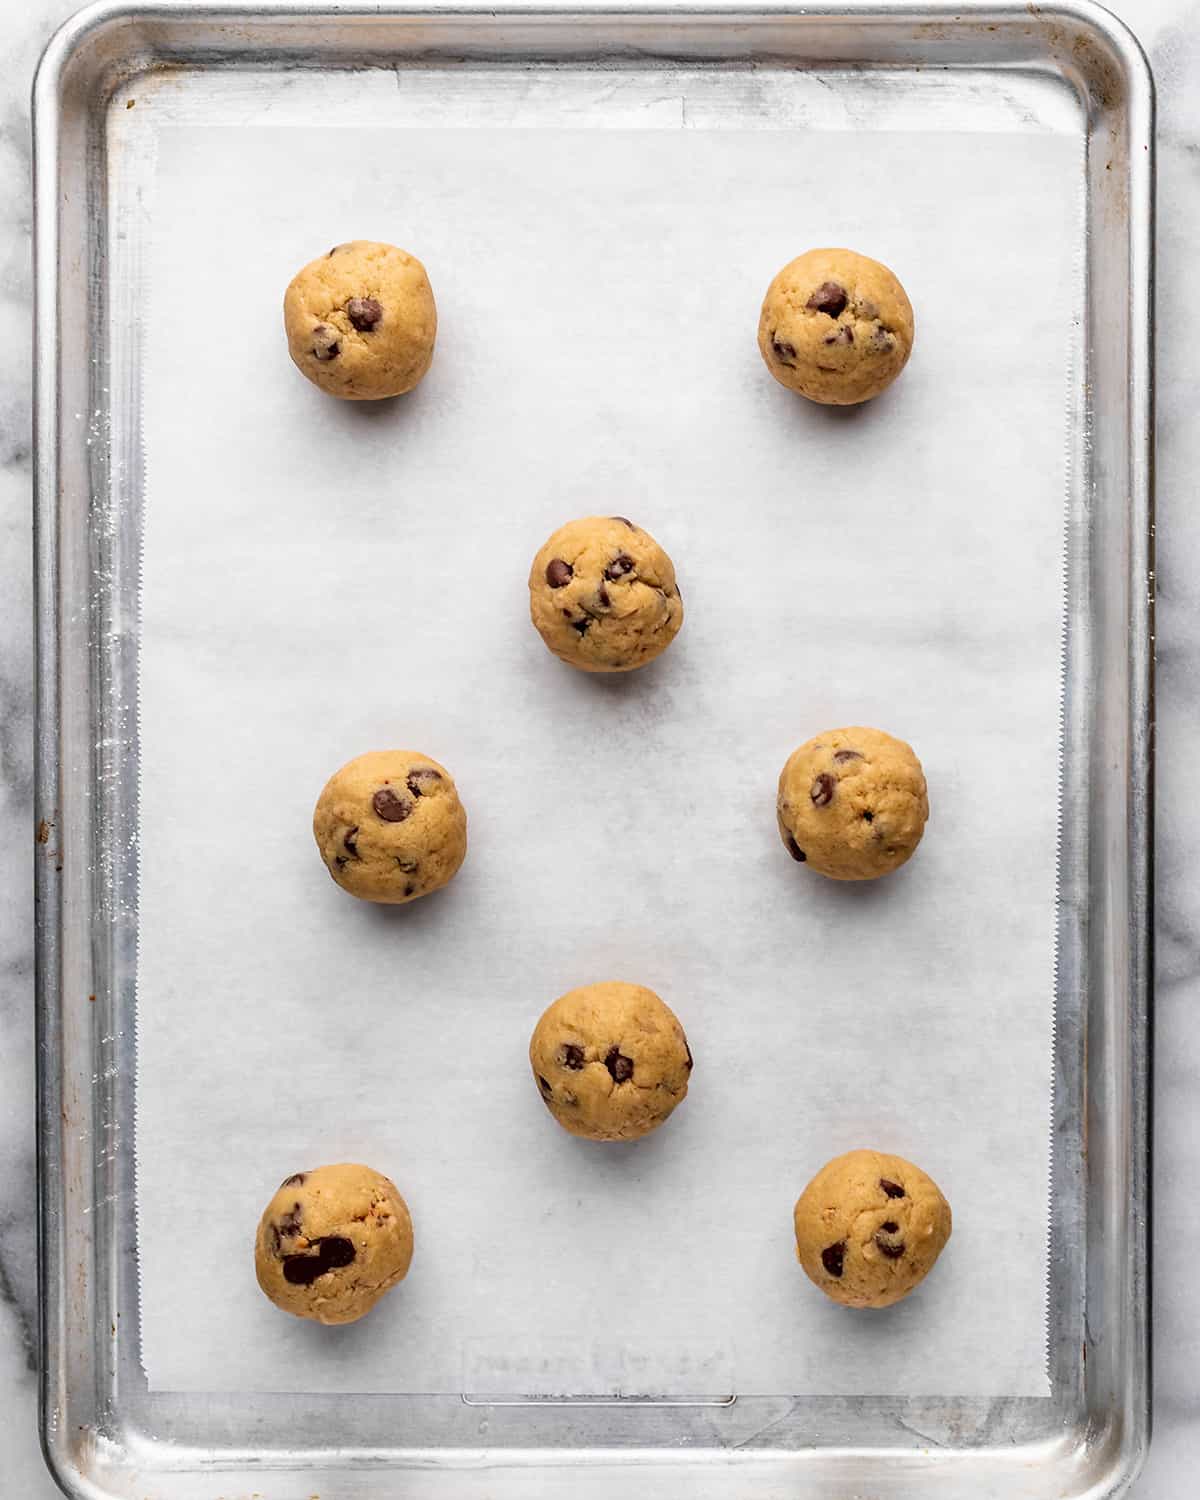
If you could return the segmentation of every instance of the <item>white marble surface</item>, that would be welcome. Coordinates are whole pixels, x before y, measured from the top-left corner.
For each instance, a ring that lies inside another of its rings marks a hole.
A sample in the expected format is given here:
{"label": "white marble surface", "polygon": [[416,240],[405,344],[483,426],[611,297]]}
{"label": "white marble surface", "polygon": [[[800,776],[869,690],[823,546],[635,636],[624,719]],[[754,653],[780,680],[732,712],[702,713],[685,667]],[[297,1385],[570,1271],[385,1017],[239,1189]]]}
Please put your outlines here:
{"label": "white marble surface", "polygon": [[[1200,1235],[1200,1035],[1189,1021],[1189,1005],[1200,1002],[1200,881],[1189,887],[1185,873],[1193,844],[1200,844],[1200,515],[1191,512],[1200,464],[1200,428],[1194,406],[1200,357],[1200,282],[1195,245],[1200,238],[1200,0],[1119,0],[1115,8],[1138,34],[1153,63],[1159,95],[1158,342],[1158,874],[1155,1118],[1155,1437],[1146,1470],[1131,1492],[1139,1500],[1172,1500],[1197,1493],[1200,1458],[1200,1308],[1192,1297],[1193,1237]],[[0,386],[0,840],[0,1174],[0,1407],[5,1435],[0,1493],[46,1500],[58,1492],[43,1469],[36,1436],[32,939],[32,812],[30,444],[31,287],[28,93],[37,56],[55,27],[76,8],[76,0],[8,0],[0,7],[6,64],[0,78],[0,319],[6,331]]]}

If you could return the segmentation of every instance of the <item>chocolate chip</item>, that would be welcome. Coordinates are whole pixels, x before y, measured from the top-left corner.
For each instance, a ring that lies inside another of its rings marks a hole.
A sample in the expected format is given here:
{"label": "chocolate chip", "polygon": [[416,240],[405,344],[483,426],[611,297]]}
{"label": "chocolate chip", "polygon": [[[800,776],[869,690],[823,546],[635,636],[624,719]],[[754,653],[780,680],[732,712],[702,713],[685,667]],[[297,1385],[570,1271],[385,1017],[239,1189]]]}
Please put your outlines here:
{"label": "chocolate chip", "polygon": [[811,295],[806,304],[809,310],[824,313],[833,318],[838,318],[846,306],[848,298],[845,289],[838,283],[831,281],[825,281]]}
{"label": "chocolate chip", "polygon": [[855,750],[844,749],[840,749],[834,752],[833,758],[836,763],[844,763],[863,758],[861,753]]}
{"label": "chocolate chip", "polygon": [[694,1064],[693,1055],[689,1045],[685,1040],[686,1066],[689,1071],[693,1070]]}
{"label": "chocolate chip", "polygon": [[291,1210],[279,1218],[278,1223],[279,1234],[290,1237],[296,1237],[302,1234],[301,1224],[300,1205],[297,1201]]}
{"label": "chocolate chip", "polygon": [[879,1184],[880,1188],[884,1191],[887,1197],[892,1199],[905,1197],[905,1191],[902,1186],[888,1179],[880,1179]]}
{"label": "chocolate chip", "polygon": [[627,554],[621,553],[613,560],[604,571],[604,577],[610,581],[616,581],[633,572],[635,567],[634,560]]}
{"label": "chocolate chip", "polygon": [[792,858],[798,862],[806,862],[806,855],[792,835],[788,834],[785,840],[786,847]]}
{"label": "chocolate chip", "polygon": [[407,898],[413,896],[415,892],[415,887],[412,883],[406,884],[403,894]]}
{"label": "chocolate chip", "polygon": [[343,845],[347,852],[353,857],[358,858],[358,854],[356,837],[358,832],[358,826],[356,825],[348,830],[343,838]]}
{"label": "chocolate chip", "polygon": [[840,1278],[843,1272],[846,1243],[843,1241],[829,1246],[822,1250],[821,1255],[822,1264],[827,1273],[834,1277]]}
{"label": "chocolate chip", "polygon": [[867,299],[858,298],[856,312],[861,318],[870,320],[878,318],[879,314],[879,310],[875,304]]}
{"label": "chocolate chip", "polygon": [[430,783],[442,780],[442,773],[431,767],[418,767],[411,772],[407,778],[407,787],[414,797],[423,796],[422,783]]}
{"label": "chocolate chip", "polygon": [[789,362],[795,359],[797,352],[795,346],[788,341],[772,337],[772,351],[781,362]]}
{"label": "chocolate chip", "polygon": [[611,599],[605,586],[601,583],[597,596],[599,606],[603,608],[608,608],[611,604]]}
{"label": "chocolate chip", "polygon": [[633,1076],[634,1068],[634,1061],[620,1052],[618,1046],[614,1045],[609,1051],[605,1058],[605,1065],[616,1083],[621,1083],[629,1080]]}
{"label": "chocolate chip", "polygon": [[402,873],[413,874],[419,869],[419,862],[415,858],[404,856],[395,856],[397,864]]}
{"label": "chocolate chip", "polygon": [[294,1285],[309,1285],[321,1275],[331,1270],[350,1265],[357,1256],[352,1241],[341,1236],[327,1236],[313,1242],[318,1254],[288,1255],[283,1259],[283,1274],[286,1281]]}
{"label": "chocolate chip", "polygon": [[874,822],[874,815],[872,811],[868,809],[864,809],[862,815],[863,819],[869,823]]}
{"label": "chocolate chip", "polygon": [[279,1229],[277,1225],[273,1224],[270,1227],[272,1239],[272,1248],[275,1255],[279,1255],[281,1248],[281,1237]]}
{"label": "chocolate chip", "polygon": [[403,822],[412,812],[415,806],[409,799],[400,795],[390,786],[385,786],[376,791],[372,798],[372,806],[377,816],[384,821],[394,823]]}
{"label": "chocolate chip", "polygon": [[353,327],[360,332],[373,332],[383,318],[383,308],[377,300],[372,298],[352,298],[346,305],[347,315]]}
{"label": "chocolate chip", "polygon": [[[888,1226],[884,1224],[874,1237],[874,1241],[877,1247],[884,1256],[891,1259],[899,1259],[904,1253],[906,1248],[904,1242],[891,1240],[884,1237],[884,1231],[888,1231]],[[897,1226],[892,1225],[890,1232],[894,1233]]]}
{"label": "chocolate chip", "polygon": [[549,1097],[552,1095],[552,1086],[548,1080],[542,1075],[537,1075],[539,1087],[544,1096]]}
{"label": "chocolate chip", "polygon": [[572,565],[560,558],[555,558],[548,563],[545,570],[546,581],[552,589],[564,587],[573,577],[573,570]]}
{"label": "chocolate chip", "polygon": [[584,636],[594,621],[591,616],[584,616],[582,619],[571,622],[573,628],[578,632],[580,636]]}
{"label": "chocolate chip", "polygon": [[887,351],[894,347],[894,339],[891,333],[882,327],[878,327],[873,330],[870,341],[870,348],[875,352]]}
{"label": "chocolate chip", "polygon": [[898,1232],[899,1226],[895,1221],[885,1221],[879,1228],[884,1232],[890,1234],[894,1234]]}
{"label": "chocolate chip", "polygon": [[823,341],[825,345],[849,345],[854,343],[853,330],[847,325],[841,325],[836,332],[826,337]]}
{"label": "chocolate chip", "polygon": [[304,1172],[299,1172],[288,1177],[281,1184],[281,1188],[293,1185],[301,1185],[305,1182],[307,1174]]}
{"label": "chocolate chip", "polygon": [[814,779],[810,792],[811,800],[815,807],[825,807],[832,801],[836,787],[836,780],[830,773],[822,772]]}
{"label": "chocolate chip", "polygon": [[563,1066],[576,1071],[582,1070],[585,1064],[585,1056],[584,1049],[576,1044],[565,1044],[562,1049],[561,1061]]}
{"label": "chocolate chip", "polygon": [[340,870],[345,868],[349,861],[348,857],[343,855],[336,855],[334,858],[334,862],[338,869]]}
{"label": "chocolate chip", "polygon": [[340,353],[340,338],[334,329],[328,325],[323,323],[317,325],[313,330],[313,337],[314,343],[312,352],[317,361],[326,362],[337,357]]}
{"label": "chocolate chip", "polygon": [[610,518],[625,525],[630,529],[637,529],[632,521],[623,516],[613,516]]}

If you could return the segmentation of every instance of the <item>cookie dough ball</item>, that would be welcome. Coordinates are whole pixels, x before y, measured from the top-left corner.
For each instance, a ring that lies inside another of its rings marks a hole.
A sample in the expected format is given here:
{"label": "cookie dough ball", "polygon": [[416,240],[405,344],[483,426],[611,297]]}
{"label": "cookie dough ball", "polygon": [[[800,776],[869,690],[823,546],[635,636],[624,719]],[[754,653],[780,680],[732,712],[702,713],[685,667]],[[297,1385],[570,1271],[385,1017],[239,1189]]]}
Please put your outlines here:
{"label": "cookie dough ball", "polygon": [[853,727],[826,731],[800,746],[787,760],[779,779],[777,814],[782,841],[793,858],[823,875],[840,880],[870,880],[893,871],[909,859],[920,842],[929,813],[926,785],[920,762],[909,745],[875,728]]}
{"label": "cookie dough ball", "polygon": [[339,245],[301,270],[290,283],[284,297],[284,319],[290,355],[301,372],[324,392],[345,400],[377,400],[408,392],[421,380],[431,364],[438,318],[433,295],[423,263],[405,251],[383,243],[359,240]]}
{"label": "cookie dough ball", "polygon": [[650,988],[612,980],[577,988],[555,1000],[540,1018],[530,1042],[530,1060],[536,1084],[551,1115],[570,1133],[596,1140],[631,1140],[645,1135],[662,1124],[686,1095],[694,1061],[681,1025],[667,1005]]}
{"label": "cookie dough ball", "polygon": [[554,533],[535,556],[529,578],[531,618],[547,646],[556,656],[573,666],[589,672],[624,672],[644,665],[666,649],[682,626],[683,608],[671,559],[648,532],[623,517],[593,517],[569,522]]}
{"label": "cookie dough ball", "polygon": [[432,758],[415,751],[393,750],[363,753],[334,774],[321,792],[313,816],[313,832],[322,858],[335,882],[355,897],[380,903],[399,904],[414,900],[447,885],[462,864],[467,848],[467,818],[450,773]]}
{"label": "cookie dough ball", "polygon": [[857,404],[877,396],[899,375],[911,353],[914,329],[912,308],[900,282],[885,265],[847,249],[819,249],[806,252],[785,266],[772,281],[763,303],[758,332],[759,348],[770,372],[783,385],[817,403],[837,405]]}
{"label": "cookie dough ball", "polygon": [[906,1297],[928,1274],[951,1235],[951,1210],[937,1186],[923,1171],[900,1157],[860,1148],[833,1159],[817,1173],[794,1206],[794,1223],[798,1259],[809,1278],[832,1299],[849,1307],[886,1307]]}
{"label": "cookie dough ball", "polygon": [[263,1293],[284,1311],[325,1324],[351,1323],[366,1314],[408,1271],[413,1252],[413,1229],[407,1206],[393,1183],[385,1176],[361,1164],[339,1164],[299,1172],[285,1179],[265,1210],[258,1226],[255,1249],[256,1276]]}

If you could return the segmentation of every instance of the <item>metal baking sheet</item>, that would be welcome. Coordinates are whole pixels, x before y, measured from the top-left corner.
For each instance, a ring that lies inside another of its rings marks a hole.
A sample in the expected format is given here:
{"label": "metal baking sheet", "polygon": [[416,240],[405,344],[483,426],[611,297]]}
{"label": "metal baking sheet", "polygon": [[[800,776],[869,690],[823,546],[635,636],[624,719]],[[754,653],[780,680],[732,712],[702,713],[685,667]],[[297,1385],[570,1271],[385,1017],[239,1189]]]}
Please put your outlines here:
{"label": "metal baking sheet", "polygon": [[[65,29],[44,61],[37,93],[39,309],[40,889],[44,1280],[48,1450],[65,1481],[115,1494],[216,1495],[245,1486],[270,1495],[526,1492],[534,1467],[545,1490],[606,1487],[632,1464],[649,1493],[828,1493],[831,1483],[901,1494],[1000,1487],[1028,1496],[1112,1489],[1138,1461],[1145,1429],[1144,1120],[1148,750],[1149,82],[1135,45],[1104,13],[1080,6],[1044,18],[998,10],[917,17],[898,8],[644,15],[588,12],[322,14],[284,7],[254,14],[102,8]],[[711,130],[851,131],[988,133],[1047,112],[1077,137],[1087,211],[1086,293],[1079,297],[1084,353],[1071,388],[1053,1181],[1048,1309],[1049,1397],[982,1395],[904,1394],[834,1394],[846,1385],[704,1405],[635,1402],[499,1405],[465,1389],[440,1396],[321,1394],[289,1379],[286,1394],[162,1390],[146,1379],[137,1280],[139,1198],[132,1144],[139,817],[135,672],[142,627],[138,574],[143,518],[144,272],[155,219],[148,174],[169,129],[224,126],[376,127],[395,102],[469,120],[512,109],[505,93],[539,124],[599,110],[610,127],[677,129],[700,116]],[[144,130],[119,119],[132,100],[148,112]]]}

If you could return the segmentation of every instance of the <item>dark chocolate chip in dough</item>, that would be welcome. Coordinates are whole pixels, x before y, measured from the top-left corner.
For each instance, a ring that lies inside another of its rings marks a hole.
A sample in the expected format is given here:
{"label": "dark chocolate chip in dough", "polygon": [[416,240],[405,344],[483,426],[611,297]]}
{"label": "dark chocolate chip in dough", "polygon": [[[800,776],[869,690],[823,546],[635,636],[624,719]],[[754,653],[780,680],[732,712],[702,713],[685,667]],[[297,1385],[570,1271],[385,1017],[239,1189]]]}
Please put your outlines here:
{"label": "dark chocolate chip in dough", "polygon": [[417,767],[407,777],[407,787],[412,794],[417,797],[423,795],[422,784],[442,781],[442,774],[432,767]]}
{"label": "dark chocolate chip in dough", "polygon": [[293,1185],[301,1185],[305,1182],[307,1174],[304,1172],[299,1172],[286,1178],[281,1185],[281,1188]]}
{"label": "dark chocolate chip in dough", "polygon": [[795,346],[788,341],[772,337],[772,350],[778,360],[785,363],[795,360],[797,352]]}
{"label": "dark chocolate chip in dough", "polygon": [[568,1043],[563,1046],[561,1059],[563,1066],[575,1071],[581,1070],[585,1064],[585,1056],[584,1049],[578,1045]]}
{"label": "dark chocolate chip in dough", "polygon": [[610,518],[625,525],[630,529],[635,530],[637,529],[633,522],[626,517],[622,516],[613,516]]}
{"label": "dark chocolate chip in dough", "polygon": [[852,329],[847,325],[841,325],[836,332],[824,338],[823,342],[827,345],[849,345],[854,343],[854,337]]}
{"label": "dark chocolate chip in dough", "polygon": [[597,595],[598,606],[602,608],[607,608],[611,606],[611,599],[605,586],[601,583]]}
{"label": "dark chocolate chip in dough", "polygon": [[544,1076],[539,1074],[537,1078],[540,1090],[545,1096],[550,1097],[552,1094],[552,1085]]}
{"label": "dark chocolate chip in dough", "polygon": [[875,352],[882,352],[887,351],[894,347],[895,340],[892,334],[881,326],[873,330],[869,344],[870,349]]}
{"label": "dark chocolate chip in dough", "polygon": [[868,809],[864,809],[862,815],[863,819],[869,823],[874,822],[874,813]]}
{"label": "dark chocolate chip in dough", "polygon": [[548,585],[553,589],[561,588],[569,582],[573,576],[573,569],[571,564],[560,558],[555,558],[548,563],[545,570],[545,575]]}
{"label": "dark chocolate chip in dough", "polygon": [[397,865],[402,872],[408,874],[412,874],[416,872],[419,867],[419,861],[414,858],[406,856],[395,856]]}
{"label": "dark chocolate chip in dough", "polygon": [[341,1236],[327,1236],[313,1242],[317,1253],[285,1256],[283,1262],[283,1273],[285,1280],[294,1285],[309,1285],[319,1277],[329,1271],[350,1265],[357,1256],[352,1241]]}
{"label": "dark chocolate chip in dough", "polygon": [[890,1259],[897,1259],[903,1256],[906,1247],[903,1240],[897,1240],[891,1237],[899,1230],[897,1225],[890,1221],[881,1227],[874,1237],[874,1241],[881,1254]]}
{"label": "dark chocolate chip in dough", "polygon": [[839,1279],[843,1273],[846,1244],[842,1241],[829,1246],[822,1250],[821,1255],[822,1264],[827,1273]]}
{"label": "dark chocolate chip in dough", "polygon": [[791,857],[798,862],[806,862],[806,855],[792,835],[788,834],[786,838],[786,846]]}
{"label": "dark chocolate chip in dough", "polygon": [[278,1229],[280,1234],[287,1237],[296,1237],[302,1234],[300,1208],[299,1202],[295,1202],[292,1209],[278,1219]]}
{"label": "dark chocolate chip in dough", "polygon": [[349,855],[358,858],[357,842],[358,826],[356,825],[348,830],[343,837],[343,845]]}
{"label": "dark chocolate chip in dough", "polygon": [[850,749],[840,749],[834,752],[833,758],[836,763],[844,763],[863,758],[861,752]]}
{"label": "dark chocolate chip in dough", "polygon": [[407,898],[413,896],[415,892],[415,887],[412,883],[406,884],[403,895]]}
{"label": "dark chocolate chip in dough", "polygon": [[836,789],[836,781],[832,775],[826,772],[822,772],[817,775],[812,784],[810,795],[812,803],[817,807],[827,806],[832,800]]}
{"label": "dark chocolate chip in dough", "polygon": [[584,636],[593,623],[592,616],[585,616],[581,619],[571,621],[572,627],[578,632],[580,636]]}
{"label": "dark chocolate chip in dough", "polygon": [[694,1064],[693,1055],[689,1045],[685,1040],[686,1066],[689,1071],[693,1070]]}
{"label": "dark chocolate chip in dough", "polygon": [[414,811],[414,804],[410,799],[399,794],[391,786],[384,786],[375,792],[372,798],[372,808],[380,819],[387,822],[396,823],[404,821]]}
{"label": "dark chocolate chip in dough", "polygon": [[888,1198],[895,1199],[905,1197],[905,1190],[901,1185],[887,1179],[880,1179],[879,1185]]}
{"label": "dark chocolate chip in dough", "polygon": [[623,553],[617,556],[607,567],[604,572],[604,577],[610,581],[616,581],[626,576],[634,571],[635,565],[633,558]]}
{"label": "dark chocolate chip in dough", "polygon": [[605,1065],[616,1083],[622,1083],[632,1078],[634,1070],[633,1060],[620,1052],[618,1046],[614,1045],[605,1056]]}
{"label": "dark chocolate chip in dough", "polygon": [[846,290],[839,284],[833,281],[825,281],[813,292],[806,303],[807,309],[826,314],[833,318],[837,318],[845,308],[848,300]]}
{"label": "dark chocolate chip in dough", "polygon": [[365,333],[373,332],[383,319],[383,308],[375,298],[352,298],[346,305],[346,311],[350,322],[357,331]]}
{"label": "dark chocolate chip in dough", "polygon": [[335,329],[324,323],[315,326],[313,330],[313,347],[312,352],[317,361],[324,362],[331,361],[340,354],[340,339]]}

